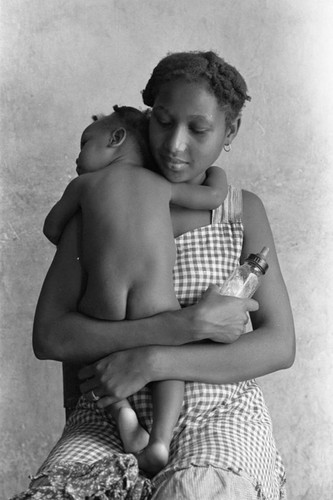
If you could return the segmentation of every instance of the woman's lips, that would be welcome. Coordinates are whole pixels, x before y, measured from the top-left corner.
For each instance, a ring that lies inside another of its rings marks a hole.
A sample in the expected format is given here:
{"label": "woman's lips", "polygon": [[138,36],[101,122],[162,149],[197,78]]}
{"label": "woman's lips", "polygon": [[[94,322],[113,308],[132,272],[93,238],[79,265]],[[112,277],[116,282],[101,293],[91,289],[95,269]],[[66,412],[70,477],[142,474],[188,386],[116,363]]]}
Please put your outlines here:
{"label": "woman's lips", "polygon": [[166,166],[170,169],[175,171],[179,170],[185,166],[189,165],[188,164],[188,162],[180,158],[170,157],[166,156],[162,156],[162,160],[165,165]]}

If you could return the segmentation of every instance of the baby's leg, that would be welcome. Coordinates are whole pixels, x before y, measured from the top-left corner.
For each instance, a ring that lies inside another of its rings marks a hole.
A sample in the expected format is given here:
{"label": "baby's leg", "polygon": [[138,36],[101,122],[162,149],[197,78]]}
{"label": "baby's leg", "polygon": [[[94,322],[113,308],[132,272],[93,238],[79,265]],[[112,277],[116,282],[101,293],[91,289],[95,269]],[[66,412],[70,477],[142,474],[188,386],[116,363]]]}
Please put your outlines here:
{"label": "baby's leg", "polygon": [[175,426],[178,420],[182,405],[184,396],[184,382],[171,380],[152,383],[153,420],[152,430],[147,447],[140,453],[137,456],[139,467],[143,470],[154,475],[162,469],[168,463],[170,444]]}
{"label": "baby's leg", "polygon": [[147,446],[149,439],[149,435],[145,429],[140,425],[136,414],[126,398],[107,407],[106,411],[113,417],[117,425],[120,437],[122,441],[125,453],[137,453]]}

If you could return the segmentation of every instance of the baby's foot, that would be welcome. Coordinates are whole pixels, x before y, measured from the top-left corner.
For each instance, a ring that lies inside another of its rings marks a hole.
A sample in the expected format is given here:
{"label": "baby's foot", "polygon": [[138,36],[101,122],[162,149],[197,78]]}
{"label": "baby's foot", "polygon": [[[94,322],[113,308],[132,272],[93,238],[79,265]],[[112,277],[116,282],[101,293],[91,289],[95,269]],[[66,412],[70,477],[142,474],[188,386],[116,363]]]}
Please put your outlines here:
{"label": "baby's foot", "polygon": [[157,473],[167,465],[169,457],[169,449],[167,445],[162,441],[156,441],[149,443],[147,447],[137,454],[136,457],[138,461],[139,468],[152,476],[156,475]]}
{"label": "baby's foot", "polygon": [[148,445],[149,439],[149,435],[145,429],[141,427],[138,421],[137,416],[135,412],[132,408],[125,407],[120,409],[118,415],[118,429],[123,445],[125,453],[136,453],[140,451]]}

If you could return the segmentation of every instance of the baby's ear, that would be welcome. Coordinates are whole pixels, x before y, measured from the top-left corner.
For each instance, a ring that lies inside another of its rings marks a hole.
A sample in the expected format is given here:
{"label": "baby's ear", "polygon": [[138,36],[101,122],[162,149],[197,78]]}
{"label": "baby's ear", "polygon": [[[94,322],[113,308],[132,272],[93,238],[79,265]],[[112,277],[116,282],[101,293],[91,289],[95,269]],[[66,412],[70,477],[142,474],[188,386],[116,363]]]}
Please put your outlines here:
{"label": "baby's ear", "polygon": [[109,147],[118,147],[122,145],[126,138],[126,130],[122,127],[115,129],[111,134],[110,140],[108,144]]}
{"label": "baby's ear", "polygon": [[105,115],[103,114],[99,114],[97,115],[93,115],[92,118],[93,121],[97,121],[105,117]]}

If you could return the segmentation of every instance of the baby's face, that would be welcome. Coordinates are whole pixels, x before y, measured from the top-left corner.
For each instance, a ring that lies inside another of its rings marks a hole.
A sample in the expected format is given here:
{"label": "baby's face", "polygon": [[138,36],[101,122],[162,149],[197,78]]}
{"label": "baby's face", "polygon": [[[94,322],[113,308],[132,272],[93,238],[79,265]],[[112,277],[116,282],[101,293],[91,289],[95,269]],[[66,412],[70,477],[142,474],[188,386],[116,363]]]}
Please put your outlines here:
{"label": "baby's face", "polygon": [[113,155],[113,148],[109,147],[111,134],[110,129],[103,124],[103,120],[98,120],[87,127],[84,131],[81,138],[81,151],[76,161],[77,167],[76,172],[80,175],[85,173],[92,172],[102,169],[109,165],[112,161]]}

